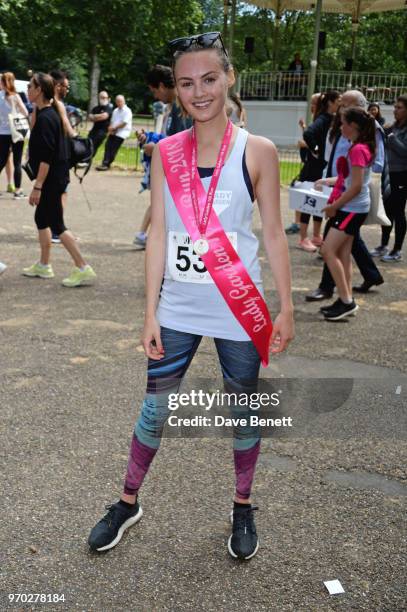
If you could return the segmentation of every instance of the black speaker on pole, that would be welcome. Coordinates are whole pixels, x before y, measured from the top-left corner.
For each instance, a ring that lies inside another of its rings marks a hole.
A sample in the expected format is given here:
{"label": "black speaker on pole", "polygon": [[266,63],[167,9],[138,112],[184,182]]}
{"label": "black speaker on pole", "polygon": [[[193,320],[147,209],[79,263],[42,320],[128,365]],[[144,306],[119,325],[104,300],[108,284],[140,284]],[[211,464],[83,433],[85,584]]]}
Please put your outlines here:
{"label": "black speaker on pole", "polygon": [[326,32],[324,31],[320,31],[319,34],[318,49],[321,50],[325,50],[326,44]]}
{"label": "black speaker on pole", "polygon": [[246,54],[250,54],[254,52],[254,44],[255,40],[254,37],[246,37],[245,40],[244,47],[244,51]]}

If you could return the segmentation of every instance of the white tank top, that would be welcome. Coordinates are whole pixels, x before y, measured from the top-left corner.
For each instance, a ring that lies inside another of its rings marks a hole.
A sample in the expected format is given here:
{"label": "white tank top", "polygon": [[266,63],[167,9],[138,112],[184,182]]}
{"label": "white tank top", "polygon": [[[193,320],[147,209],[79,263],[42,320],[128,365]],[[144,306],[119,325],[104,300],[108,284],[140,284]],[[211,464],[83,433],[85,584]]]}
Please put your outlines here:
{"label": "white tank top", "polygon": [[[233,314],[199,258],[194,254],[189,236],[179,215],[165,179],[165,218],[167,235],[165,273],[157,313],[158,320],[161,325],[175,330],[204,336],[243,341],[251,340]],[[257,288],[263,293],[260,265],[257,257],[258,241],[252,230],[253,204],[243,174],[243,158],[248,136],[248,132],[240,128],[230,155],[222,169],[215,196],[214,208],[224,229]],[[207,192],[211,177],[200,179]]]}
{"label": "white tank top", "polygon": [[0,135],[10,135],[11,133],[9,122],[9,115],[12,111],[12,106],[10,100],[6,98],[5,92],[3,89],[0,93]]}

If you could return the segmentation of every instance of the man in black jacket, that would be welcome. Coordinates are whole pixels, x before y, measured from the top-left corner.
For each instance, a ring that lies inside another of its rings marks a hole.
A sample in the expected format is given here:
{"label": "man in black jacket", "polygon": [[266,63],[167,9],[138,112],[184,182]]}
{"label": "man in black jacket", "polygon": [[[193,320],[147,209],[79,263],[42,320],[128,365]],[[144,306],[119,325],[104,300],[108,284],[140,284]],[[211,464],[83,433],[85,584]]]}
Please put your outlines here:
{"label": "man in black jacket", "polygon": [[101,91],[98,96],[99,100],[99,104],[92,108],[92,110],[88,117],[93,124],[88,136],[92,141],[93,145],[93,156],[95,156],[99,147],[106,137],[111,118],[113,111],[113,106],[110,101],[107,91]]}

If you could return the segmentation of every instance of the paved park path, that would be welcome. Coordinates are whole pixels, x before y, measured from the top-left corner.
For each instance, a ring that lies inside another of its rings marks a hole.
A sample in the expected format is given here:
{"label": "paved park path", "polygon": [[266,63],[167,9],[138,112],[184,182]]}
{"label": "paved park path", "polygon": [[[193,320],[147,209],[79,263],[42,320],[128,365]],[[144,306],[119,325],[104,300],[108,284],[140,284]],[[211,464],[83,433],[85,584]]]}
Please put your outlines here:
{"label": "paved park path", "polygon": [[[138,341],[143,319],[144,287],[144,254],[130,246],[148,200],[148,194],[138,195],[139,176],[117,171],[101,175],[92,171],[84,182],[92,208],[91,212],[76,181],[72,182],[66,219],[99,277],[93,288],[65,289],[59,283],[72,267],[62,246],[53,247],[54,280],[22,278],[21,269],[37,260],[38,248],[29,204],[0,195],[0,259],[10,266],[0,280],[0,437],[2,514],[0,536],[0,610],[173,611],[383,611],[394,612],[406,608],[406,420],[404,407],[407,389],[405,336],[407,305],[406,291],[407,270],[404,263],[382,268],[386,284],[358,301],[361,307],[356,317],[336,324],[323,321],[316,305],[304,303],[304,294],[318,285],[322,261],[294,248],[296,239],[290,237],[297,335],[287,354],[272,359],[272,366],[261,375],[276,378],[295,416],[293,432],[263,442],[254,492],[261,549],[249,564],[235,564],[226,551],[233,484],[231,439],[165,439],[140,495],[145,515],[114,550],[100,556],[89,553],[86,543],[89,530],[120,491],[132,429],[145,389],[145,359]],[[190,371],[190,377],[219,377],[212,343],[205,339]],[[8,593],[65,594],[65,604],[9,604]],[[340,579],[346,593],[330,597],[322,581]],[[275,315],[275,294],[269,273],[265,272],[266,296]],[[378,244],[378,228],[362,230],[370,247]],[[291,219],[283,193],[285,222]]]}

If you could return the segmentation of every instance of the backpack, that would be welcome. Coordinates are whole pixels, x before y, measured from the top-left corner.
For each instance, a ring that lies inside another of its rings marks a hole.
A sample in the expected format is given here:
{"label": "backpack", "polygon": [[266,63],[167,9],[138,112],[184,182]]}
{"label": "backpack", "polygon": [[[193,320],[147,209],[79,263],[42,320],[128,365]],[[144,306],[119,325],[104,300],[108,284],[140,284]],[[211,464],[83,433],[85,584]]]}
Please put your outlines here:
{"label": "backpack", "polygon": [[[74,169],[74,173],[77,178],[81,184],[91,167],[94,151],[92,139],[75,136],[69,139],[69,167]],[[77,174],[77,170],[85,168],[84,172],[81,177]]]}

